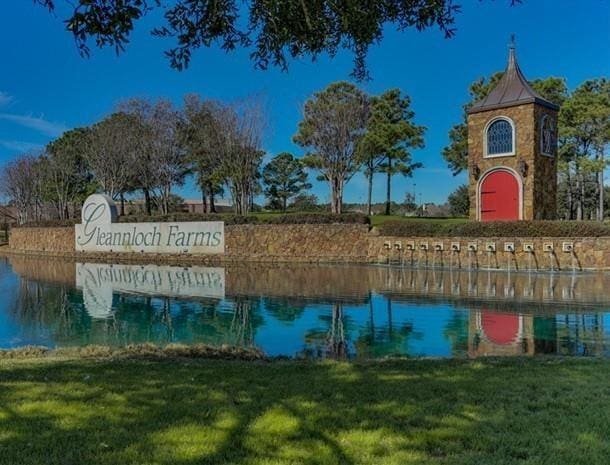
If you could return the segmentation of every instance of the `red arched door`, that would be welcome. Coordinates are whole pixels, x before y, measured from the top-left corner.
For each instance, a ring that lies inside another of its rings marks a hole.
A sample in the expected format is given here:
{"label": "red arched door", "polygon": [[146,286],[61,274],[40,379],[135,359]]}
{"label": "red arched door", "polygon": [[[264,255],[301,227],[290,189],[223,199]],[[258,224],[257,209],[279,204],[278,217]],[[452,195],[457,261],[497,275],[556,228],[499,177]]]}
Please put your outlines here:
{"label": "red arched door", "polygon": [[483,180],[480,186],[480,217],[481,221],[508,221],[520,219],[519,210],[520,195],[519,194],[519,185],[515,176],[507,170],[497,170],[487,175]]}

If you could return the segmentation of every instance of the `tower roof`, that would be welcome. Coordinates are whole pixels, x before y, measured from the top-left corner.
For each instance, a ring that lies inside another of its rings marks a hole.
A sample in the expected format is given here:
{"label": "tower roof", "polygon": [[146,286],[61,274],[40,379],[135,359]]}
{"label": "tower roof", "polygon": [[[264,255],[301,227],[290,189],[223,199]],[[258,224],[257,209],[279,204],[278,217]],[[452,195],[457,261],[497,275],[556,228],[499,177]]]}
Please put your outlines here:
{"label": "tower roof", "polygon": [[560,109],[557,105],[545,99],[533,90],[525,78],[517,62],[515,52],[515,48],[514,43],[510,45],[508,63],[504,74],[494,89],[484,98],[474,103],[467,113],[475,113],[483,111],[508,107],[530,103],[536,103],[555,110]]}

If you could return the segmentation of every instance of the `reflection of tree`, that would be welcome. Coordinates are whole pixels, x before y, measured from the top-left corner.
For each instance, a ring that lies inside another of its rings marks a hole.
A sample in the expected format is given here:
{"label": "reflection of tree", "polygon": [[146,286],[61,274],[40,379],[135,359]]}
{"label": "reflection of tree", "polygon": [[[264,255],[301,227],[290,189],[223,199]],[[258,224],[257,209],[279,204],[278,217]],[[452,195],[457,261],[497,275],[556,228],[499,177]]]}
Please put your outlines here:
{"label": "reflection of tree", "polygon": [[384,326],[375,324],[375,316],[374,299],[371,298],[369,302],[369,321],[367,326],[362,329],[356,341],[356,347],[359,356],[376,357],[391,355],[405,354],[410,339],[421,337],[421,334],[416,333],[411,322],[407,322],[397,326],[394,321],[393,308],[393,300],[388,296],[385,300],[385,307],[387,324]]}
{"label": "reflection of tree", "polygon": [[82,322],[80,316],[74,313],[71,300],[75,292],[65,286],[55,286],[25,279],[20,279],[15,298],[11,303],[11,313],[22,328],[25,336],[35,341],[51,336],[65,337],[79,328]]}
{"label": "reflection of tree", "polygon": [[67,286],[48,284],[22,279],[15,292],[15,298],[10,300],[11,313],[22,329],[22,334],[34,343],[52,344],[61,346],[95,344],[110,345],[123,345],[148,342],[156,344],[165,344],[173,342],[191,343],[252,345],[257,328],[262,324],[258,300],[239,299],[234,302],[209,299],[191,300],[178,300],[165,297],[156,297],[125,294],[114,294],[112,301],[112,311],[107,318],[93,318],[87,312],[82,293]]}
{"label": "reflection of tree", "polygon": [[282,322],[287,323],[292,323],[300,318],[305,310],[307,301],[288,298],[264,298],[264,304],[265,308],[273,317]]}
{"label": "reflection of tree", "polygon": [[334,303],[331,307],[330,315],[326,314],[320,316],[320,320],[325,323],[326,328],[315,328],[306,332],[305,337],[306,348],[301,355],[318,358],[327,357],[338,359],[348,358],[350,354],[349,343],[347,337],[349,322],[344,313],[343,303]]}
{"label": "reflection of tree", "polygon": [[233,316],[229,331],[232,338],[232,344],[245,347],[250,347],[254,345],[255,328],[263,322],[259,312],[255,312],[259,307],[259,301],[242,298],[236,298],[233,303]]}
{"label": "reflection of tree", "polygon": [[456,309],[452,313],[450,320],[448,321],[444,330],[444,337],[451,342],[451,351],[453,355],[462,355],[468,352],[469,324],[469,319],[468,312]]}
{"label": "reflection of tree", "polygon": [[557,336],[559,348],[559,352],[564,355],[583,355],[590,356],[603,354],[608,355],[608,349],[605,345],[604,326],[604,315],[601,313],[577,313],[556,318],[557,326]]}

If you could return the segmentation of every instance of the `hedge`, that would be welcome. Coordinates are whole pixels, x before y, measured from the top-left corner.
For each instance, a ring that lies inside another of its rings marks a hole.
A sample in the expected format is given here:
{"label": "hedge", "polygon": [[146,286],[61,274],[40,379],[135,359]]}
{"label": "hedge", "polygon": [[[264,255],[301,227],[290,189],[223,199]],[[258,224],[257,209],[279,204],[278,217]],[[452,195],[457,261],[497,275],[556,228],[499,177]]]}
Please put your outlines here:
{"label": "hedge", "polygon": [[384,223],[379,227],[381,235],[404,237],[532,237],[597,237],[610,236],[610,225],[605,223],[586,221],[526,221],[504,222],[482,222],[450,223],[446,224],[438,222],[414,221],[403,221],[397,220]]}
{"label": "hedge", "polygon": [[[363,214],[351,213],[336,215],[325,213],[285,214],[264,216],[260,217],[255,215],[243,216],[228,214],[207,214],[175,213],[174,214],[149,216],[143,215],[127,215],[119,218],[119,222],[124,223],[174,222],[222,221],[227,225],[258,224],[361,224],[366,225],[370,224],[369,217]],[[79,218],[64,221],[54,220],[38,222],[32,222],[19,226],[15,225],[14,227],[72,227],[76,224],[81,222]]]}

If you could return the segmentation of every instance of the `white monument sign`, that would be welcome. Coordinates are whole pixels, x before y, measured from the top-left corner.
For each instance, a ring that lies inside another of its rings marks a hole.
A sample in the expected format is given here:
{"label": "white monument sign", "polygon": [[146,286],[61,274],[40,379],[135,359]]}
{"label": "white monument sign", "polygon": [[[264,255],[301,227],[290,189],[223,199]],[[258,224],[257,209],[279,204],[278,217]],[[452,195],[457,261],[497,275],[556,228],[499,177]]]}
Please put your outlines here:
{"label": "white monument sign", "polygon": [[223,254],[225,249],[224,222],[142,223],[117,223],[117,211],[115,203],[108,196],[96,194],[87,198],[82,210],[82,224],[75,225],[75,245],[77,251],[95,252],[124,252],[147,253],[185,254]]}
{"label": "white monument sign", "polygon": [[93,318],[105,318],[112,314],[113,306],[113,293],[124,293],[128,294],[171,297],[223,299],[225,295],[225,272],[223,268],[191,267],[187,268],[167,266],[148,265],[144,266],[136,265],[115,265],[84,263],[76,263],[76,286],[83,291],[84,306]]}

